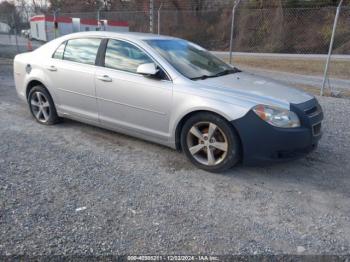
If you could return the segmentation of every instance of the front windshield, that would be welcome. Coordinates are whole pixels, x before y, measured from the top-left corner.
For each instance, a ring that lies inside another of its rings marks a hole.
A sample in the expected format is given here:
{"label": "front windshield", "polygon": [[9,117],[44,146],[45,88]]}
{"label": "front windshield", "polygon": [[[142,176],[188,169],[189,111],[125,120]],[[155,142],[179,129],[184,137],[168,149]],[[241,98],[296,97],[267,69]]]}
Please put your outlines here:
{"label": "front windshield", "polygon": [[171,39],[169,40],[154,39],[150,40],[145,41],[160,54],[164,58],[177,70],[182,74],[187,77],[191,79],[204,79],[208,77],[212,77],[222,75],[223,72],[228,72],[234,68],[217,58],[208,51],[196,45],[184,40]]}

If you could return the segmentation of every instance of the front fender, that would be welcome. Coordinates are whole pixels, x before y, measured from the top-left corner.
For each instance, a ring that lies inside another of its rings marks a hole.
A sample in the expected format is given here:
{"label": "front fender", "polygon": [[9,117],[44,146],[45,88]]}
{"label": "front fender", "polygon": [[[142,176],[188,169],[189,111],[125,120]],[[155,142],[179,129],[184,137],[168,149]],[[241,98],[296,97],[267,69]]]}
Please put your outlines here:
{"label": "front fender", "polygon": [[223,117],[228,121],[232,121],[240,118],[247,114],[250,109],[254,104],[250,106],[245,106],[234,104],[228,103],[224,101],[199,96],[191,95],[183,93],[174,93],[173,100],[173,111],[170,118],[170,122],[171,138],[171,142],[175,144],[176,136],[176,131],[177,127],[181,121],[185,117],[189,114],[200,111],[207,111],[215,113]]}

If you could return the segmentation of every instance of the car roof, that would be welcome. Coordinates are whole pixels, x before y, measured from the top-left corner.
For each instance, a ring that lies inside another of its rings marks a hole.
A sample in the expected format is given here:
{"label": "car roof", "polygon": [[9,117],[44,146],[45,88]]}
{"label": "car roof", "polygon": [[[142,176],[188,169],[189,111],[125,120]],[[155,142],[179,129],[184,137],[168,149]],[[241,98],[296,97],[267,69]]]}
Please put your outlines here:
{"label": "car roof", "polygon": [[121,37],[125,39],[134,40],[143,40],[160,39],[164,40],[177,39],[179,38],[177,38],[169,36],[160,35],[148,33],[130,32],[121,32],[101,31],[89,31],[85,32],[80,32],[67,35],[67,36],[76,37],[87,37],[91,36],[112,37],[110,38],[117,37]]}

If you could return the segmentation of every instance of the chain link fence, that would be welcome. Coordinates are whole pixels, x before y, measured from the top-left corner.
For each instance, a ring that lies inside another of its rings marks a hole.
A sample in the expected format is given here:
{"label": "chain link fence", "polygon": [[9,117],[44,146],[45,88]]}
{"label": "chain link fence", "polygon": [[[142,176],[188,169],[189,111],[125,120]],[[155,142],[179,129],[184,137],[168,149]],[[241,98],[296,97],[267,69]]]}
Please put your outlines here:
{"label": "chain link fence", "polygon": [[[336,7],[324,7],[322,8],[274,8],[264,9],[238,8],[235,19],[233,48],[235,52],[272,53],[305,54],[327,54],[336,10]],[[225,51],[229,50],[230,32],[232,11],[229,7],[216,10],[204,10],[200,11],[186,10],[155,10],[153,16],[153,33],[180,37],[197,43],[210,50]],[[100,19],[104,19],[129,22],[130,31],[141,32],[150,32],[150,11],[110,11],[106,12],[102,11],[98,14]],[[350,54],[350,7],[342,7],[340,14],[335,38],[333,54]],[[87,12],[83,13],[61,13],[62,16],[96,19],[98,16],[97,12]]]}
{"label": "chain link fence", "polygon": [[[235,49],[244,52],[288,53],[299,54],[323,54],[327,53],[332,30],[333,21],[334,21],[335,8],[319,8],[315,9],[307,8],[300,8],[296,9],[292,8],[280,9],[261,9],[251,10],[238,9],[237,16],[237,21],[235,33]],[[350,27],[346,28],[341,29],[346,30],[350,33]],[[350,53],[350,49],[344,50],[344,52]]]}
{"label": "chain link fence", "polygon": [[[302,88],[319,90],[322,83],[327,53],[329,48],[336,11],[336,7],[302,8],[273,8],[257,9],[239,6],[236,11],[233,31],[232,48],[234,52],[233,63],[243,68],[257,73],[268,74],[278,80],[290,79],[289,83]],[[85,19],[102,19],[127,22],[129,26],[129,31],[150,33],[151,29],[155,33],[183,38],[196,43],[212,51],[222,51],[215,53],[228,62],[229,54],[232,12],[232,7],[226,5],[215,9],[193,10],[172,10],[160,7],[154,10],[138,11],[105,11],[70,13],[59,13],[58,16],[62,16]],[[326,93],[335,93],[340,92],[350,93],[350,6],[343,6],[340,11],[337,26],[334,37],[334,43],[329,68],[327,86],[330,87]],[[19,28],[10,32],[20,32]],[[48,16],[53,16],[53,13],[47,13]]]}

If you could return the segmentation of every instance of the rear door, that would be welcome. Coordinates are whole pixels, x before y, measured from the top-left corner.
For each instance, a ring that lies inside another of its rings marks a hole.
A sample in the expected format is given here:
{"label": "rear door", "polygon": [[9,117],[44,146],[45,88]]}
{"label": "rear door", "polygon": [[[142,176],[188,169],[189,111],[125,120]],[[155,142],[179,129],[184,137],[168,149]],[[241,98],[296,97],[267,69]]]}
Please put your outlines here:
{"label": "rear door", "polygon": [[157,78],[144,76],[136,73],[137,68],[140,64],[156,62],[140,48],[134,44],[123,40],[110,39],[106,44],[105,53],[102,57],[102,65],[96,69],[96,91],[98,102],[100,121],[109,126],[119,128],[121,127],[141,133],[146,133],[162,139],[167,139],[169,134],[169,117],[172,101],[172,92],[173,84],[163,70],[159,68],[159,75]]}
{"label": "rear door", "polygon": [[62,44],[55,52],[47,68],[48,75],[55,88],[56,93],[59,98],[59,109],[65,114],[87,119],[87,120],[98,121],[98,115],[94,77],[96,68],[95,63],[97,54],[101,41],[99,38],[80,38],[69,40]]}

